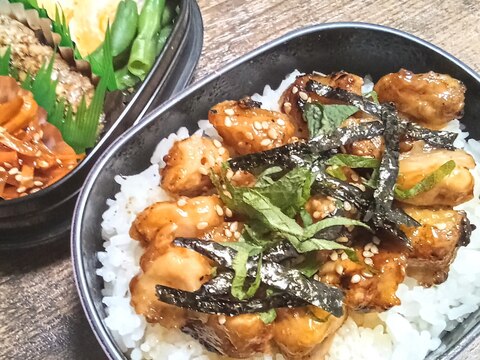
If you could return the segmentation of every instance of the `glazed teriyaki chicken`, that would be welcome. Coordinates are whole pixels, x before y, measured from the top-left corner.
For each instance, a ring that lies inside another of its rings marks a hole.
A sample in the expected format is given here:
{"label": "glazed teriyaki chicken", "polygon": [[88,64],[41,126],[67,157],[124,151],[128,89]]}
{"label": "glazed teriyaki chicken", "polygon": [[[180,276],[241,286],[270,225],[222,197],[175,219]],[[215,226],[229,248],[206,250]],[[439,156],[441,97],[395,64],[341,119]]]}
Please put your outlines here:
{"label": "glazed teriyaki chicken", "polygon": [[164,160],[166,165],[161,171],[161,185],[174,200],[155,203],[138,215],[130,230],[131,237],[141,242],[144,252],[140,263],[142,271],[130,284],[133,307],[150,322],[180,329],[196,338],[210,350],[230,357],[247,358],[259,353],[282,353],[286,359],[318,358],[328,349],[329,340],[350,313],[382,312],[400,303],[395,291],[408,275],[426,287],[441,283],[448,277],[449,267],[459,246],[468,244],[471,228],[465,213],[453,208],[473,197],[474,180],[469,170],[476,165],[471,156],[453,146],[456,134],[438,130],[449,122],[462,116],[465,88],[461,82],[449,76],[435,73],[417,74],[402,70],[381,77],[371,92],[362,94],[363,78],[343,71],[329,75],[314,74],[299,76],[281,96],[279,112],[262,109],[261,104],[247,97],[237,101],[225,101],[212,107],[207,117],[223,140],[194,136],[175,143]]}

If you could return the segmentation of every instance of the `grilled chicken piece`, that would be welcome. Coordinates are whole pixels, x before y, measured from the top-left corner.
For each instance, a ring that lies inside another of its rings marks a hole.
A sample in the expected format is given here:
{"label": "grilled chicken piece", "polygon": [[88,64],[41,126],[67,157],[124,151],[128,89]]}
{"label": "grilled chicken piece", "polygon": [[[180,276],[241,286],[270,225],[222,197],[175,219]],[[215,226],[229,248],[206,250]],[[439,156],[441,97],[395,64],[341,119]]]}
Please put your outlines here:
{"label": "grilled chicken piece", "polygon": [[245,98],[239,101],[225,101],[216,105],[209,111],[208,118],[223,139],[225,144],[233,149],[237,154],[241,155],[268,150],[286,144],[292,138],[294,131],[294,126],[288,116],[284,114],[259,108],[259,104],[249,98]]}
{"label": "grilled chicken piece", "polygon": [[328,75],[312,74],[297,77],[295,81],[282,95],[280,102],[282,111],[287,114],[293,119],[295,126],[295,136],[299,138],[307,139],[309,134],[307,126],[302,116],[303,112],[298,104],[300,99],[305,101],[309,100],[313,102],[319,102],[325,104],[339,103],[333,100],[321,97],[314,93],[310,93],[305,90],[306,83],[310,80],[314,80],[325,85],[336,87],[361,95],[361,88],[363,84],[363,79],[359,76],[342,71]]}
{"label": "grilled chicken piece", "polygon": [[425,147],[421,141],[414,144],[411,150],[400,154],[399,169],[399,174],[397,180],[397,185],[403,189],[409,189],[450,160],[455,161],[456,167],[451,173],[438,183],[429,191],[423,192],[414,197],[400,201],[410,204],[420,206],[455,206],[472,199],[473,195],[474,179],[469,170],[475,168],[475,161],[471,156],[462,150],[451,151],[440,149],[429,149]]}
{"label": "grilled chicken piece", "polygon": [[312,306],[307,307],[291,309],[277,309],[277,317],[275,321],[272,325],[273,333],[273,340],[278,347],[287,359],[304,359],[313,352],[334,333],[343,323],[347,316],[346,312],[339,318],[329,314],[322,309]]}
{"label": "grilled chicken piece", "polygon": [[378,95],[380,102],[393,102],[398,110],[411,120],[417,122],[426,127],[434,129],[439,129],[445,126],[447,122],[463,116],[465,87],[462,82],[444,74],[439,74],[431,71],[427,73],[419,74],[415,74],[402,68],[399,72],[386,75],[381,78],[376,84],[374,88]]}
{"label": "grilled chicken piece", "polygon": [[407,275],[413,277],[423,285],[428,286],[444,282],[448,276],[449,266],[456,254],[458,247],[467,245],[471,230],[466,214],[462,211],[456,211],[450,208],[424,208],[409,206],[403,206],[404,211],[409,215],[421,223],[420,227],[414,227],[410,228],[404,227],[402,229],[411,241],[413,248],[413,252],[408,253],[407,268]]}
{"label": "grilled chicken piece", "polygon": [[[381,136],[370,139],[359,140],[345,146],[345,151],[349,154],[360,156],[372,157],[377,159],[381,159],[383,155],[384,149],[384,140],[382,136]],[[359,124],[374,121],[378,121],[377,119],[367,114],[359,112],[353,116],[344,121],[341,127],[350,127]]]}
{"label": "grilled chicken piece", "polygon": [[171,149],[164,158],[166,165],[160,172],[162,177],[161,186],[166,190],[172,193],[180,195],[193,196],[200,195],[213,186],[208,175],[211,169],[217,173],[220,169],[221,163],[225,161],[229,158],[229,153],[217,139],[213,141],[207,138],[194,135],[186,139],[175,142]]}
{"label": "grilled chicken piece", "polygon": [[384,311],[401,303],[395,293],[399,285],[403,280],[405,275],[406,257],[401,250],[389,242],[385,242],[378,246],[372,243],[358,244],[354,246],[359,261],[355,262],[349,259],[343,251],[339,255],[337,252],[323,253],[325,258],[318,274],[322,282],[339,286],[346,291],[345,303],[348,308],[358,311]]}
{"label": "grilled chicken piece", "polygon": [[94,87],[89,79],[78,72],[70,69],[70,67],[50,46],[44,45],[40,42],[31,29],[8,16],[0,15],[0,52],[10,46],[11,50],[11,60],[13,67],[19,71],[19,76],[22,78],[29,74],[33,76],[37,73],[44,64],[47,64],[54,56],[53,72],[52,76],[59,82],[56,88],[56,94],[58,98],[64,98],[72,107],[75,113],[80,103],[82,98],[85,94],[86,103],[89,104],[94,94]]}

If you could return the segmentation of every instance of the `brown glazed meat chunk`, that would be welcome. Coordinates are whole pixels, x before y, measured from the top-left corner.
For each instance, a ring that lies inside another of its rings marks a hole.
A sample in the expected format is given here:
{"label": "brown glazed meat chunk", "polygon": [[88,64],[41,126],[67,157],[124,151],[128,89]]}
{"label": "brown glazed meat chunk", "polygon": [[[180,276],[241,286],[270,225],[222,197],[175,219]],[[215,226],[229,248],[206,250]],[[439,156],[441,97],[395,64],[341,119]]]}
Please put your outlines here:
{"label": "brown glazed meat chunk", "polygon": [[455,79],[448,75],[431,72],[420,74],[415,74],[402,68],[399,72],[386,75],[381,78],[376,84],[374,88],[378,95],[380,102],[393,102],[400,113],[404,114],[407,118],[429,128],[435,129],[439,129],[445,126],[447,122],[463,116],[465,86],[460,81]]}

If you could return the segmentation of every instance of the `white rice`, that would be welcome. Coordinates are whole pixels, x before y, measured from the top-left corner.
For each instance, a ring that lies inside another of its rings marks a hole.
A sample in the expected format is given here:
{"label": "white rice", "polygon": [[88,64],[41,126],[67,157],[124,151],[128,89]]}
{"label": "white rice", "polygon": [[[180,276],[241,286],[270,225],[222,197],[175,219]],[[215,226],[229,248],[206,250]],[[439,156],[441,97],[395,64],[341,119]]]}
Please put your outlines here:
{"label": "white rice", "polygon": [[[478,309],[480,302],[480,282],[476,281],[480,276],[480,229],[480,171],[478,166],[471,172],[475,177],[474,199],[456,208],[466,211],[471,222],[478,227],[472,234],[471,243],[459,249],[455,260],[451,266],[448,278],[443,284],[429,288],[417,286],[415,280],[407,278],[399,287],[397,293],[403,304],[380,314],[378,320],[358,325],[351,316],[336,333],[326,359],[331,360],[405,360],[424,359],[428,352],[437,348],[441,343],[440,336],[446,331],[450,331],[470,314]],[[158,185],[160,181],[159,168],[164,166],[163,158],[175,141],[189,136],[187,128],[180,128],[178,132],[160,141],[151,158],[152,165],[140,174],[128,177],[116,176],[115,180],[121,187],[114,200],[107,200],[109,208],[103,215],[102,230],[105,251],[97,254],[102,266],[96,273],[104,279],[103,300],[108,315],[105,322],[122,350],[130,355],[131,359],[202,360],[223,358],[205,350],[196,340],[178,330],[168,330],[157,324],[148,324],[142,316],[136,314],[130,304],[129,282],[140,271],[139,262],[142,252],[141,245],[129,237],[129,228],[138,213],[154,202],[169,200],[169,195]],[[262,108],[279,111],[278,98],[300,73],[296,69],[274,90],[266,86],[262,95],[256,94],[251,98],[262,103]],[[466,140],[468,133],[462,131],[459,121],[451,121],[446,129],[460,134],[454,146],[464,149],[474,156],[476,164],[480,162],[480,143],[474,140]],[[205,120],[199,120],[197,134],[221,139],[214,128]],[[254,359],[282,360],[282,356],[262,355]],[[365,92],[371,91],[371,80],[366,82]]]}

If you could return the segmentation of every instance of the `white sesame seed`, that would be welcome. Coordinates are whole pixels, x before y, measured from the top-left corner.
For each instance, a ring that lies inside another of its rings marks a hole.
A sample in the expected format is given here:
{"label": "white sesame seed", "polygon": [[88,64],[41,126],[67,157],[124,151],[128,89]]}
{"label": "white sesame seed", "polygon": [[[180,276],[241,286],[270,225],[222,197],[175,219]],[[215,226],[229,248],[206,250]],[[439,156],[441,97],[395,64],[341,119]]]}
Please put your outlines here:
{"label": "white sesame seed", "polygon": [[379,245],[381,241],[378,237],[374,236],[372,239],[372,241],[375,245]]}
{"label": "white sesame seed", "polygon": [[254,124],[254,128],[258,130],[261,130],[262,129],[262,125],[259,121],[255,121]]}
{"label": "white sesame seed", "polygon": [[344,261],[348,259],[348,255],[344,252],[342,252],[340,256],[342,258],[340,259]]}
{"label": "white sesame seed", "polygon": [[362,255],[366,258],[369,258],[373,256],[373,255],[374,254],[369,251],[363,251]]}
{"label": "white sesame seed", "polygon": [[302,91],[300,91],[299,94],[300,98],[305,101],[308,100],[308,94]]}
{"label": "white sesame seed", "polygon": [[18,192],[16,193],[24,193],[26,191],[26,187],[25,186],[21,186],[19,187],[18,187],[16,191]]}
{"label": "white sesame seed", "polygon": [[232,231],[231,233],[230,229],[225,229],[225,231],[224,231],[226,236],[228,237],[232,237]]}
{"label": "white sesame seed", "polygon": [[218,216],[223,216],[224,214],[224,212],[221,206],[217,204],[215,207],[216,213],[217,211]]}
{"label": "white sesame seed", "polygon": [[218,322],[220,325],[224,325],[226,322],[226,317],[224,315],[220,315],[218,318]]}
{"label": "white sesame seed", "polygon": [[298,92],[298,87],[294,86],[292,89],[292,93],[295,94]]}
{"label": "white sesame seed", "polygon": [[262,128],[266,130],[269,128],[269,123],[267,121],[263,121],[262,124]]}
{"label": "white sesame seed", "polygon": [[342,237],[339,237],[335,240],[340,243],[344,243],[348,242],[348,238],[344,236],[340,236]]}
{"label": "white sesame seed", "polygon": [[31,194],[34,193],[38,192],[40,189],[41,188],[32,188],[30,191]]}
{"label": "white sesame seed", "polygon": [[11,168],[12,166],[10,163],[6,162],[4,162],[4,166],[8,168]]}
{"label": "white sesame seed", "polygon": [[271,144],[271,140],[266,138],[267,139],[263,139],[260,143],[261,146],[267,146]]}
{"label": "white sesame seed", "polygon": [[232,126],[232,122],[230,117],[226,116],[228,117],[225,117],[225,122],[224,122],[226,127],[230,127]]}
{"label": "white sesame seed", "polygon": [[374,246],[374,244],[370,242],[366,244],[365,243],[364,249],[365,251],[369,251],[371,248],[373,244]]}
{"label": "white sesame seed", "polygon": [[6,172],[6,169],[4,167],[0,166],[0,171],[2,172]]}
{"label": "white sesame seed", "polygon": [[214,139],[213,142],[214,146],[218,148],[222,147],[222,145],[220,141],[216,139]]}
{"label": "white sesame seed", "polygon": [[45,168],[49,166],[48,162],[47,162],[43,160],[39,162],[39,166],[42,168]]}
{"label": "white sesame seed", "polygon": [[322,215],[320,211],[315,211],[313,214],[313,218],[316,219],[317,219],[321,218],[321,214]]}
{"label": "white sesame seed", "polygon": [[231,199],[232,199],[232,196],[230,192],[229,191],[225,191],[223,192],[225,196]]}
{"label": "white sesame seed", "polygon": [[230,230],[234,232],[238,230],[238,222],[234,221],[236,222],[233,222],[230,226]]}
{"label": "white sesame seed", "polygon": [[200,222],[196,225],[197,229],[202,230],[208,227],[208,222],[202,221],[204,222]]}
{"label": "white sesame seed", "polygon": [[353,231],[355,227],[353,225],[350,225],[346,226],[346,228],[348,232],[352,232]]}
{"label": "white sesame seed", "polygon": [[273,140],[277,139],[278,135],[275,129],[274,128],[270,128],[267,133],[268,136]]}
{"label": "white sesame seed", "polygon": [[341,264],[337,264],[335,267],[335,270],[337,274],[342,275],[344,270],[343,266]]}
{"label": "white sesame seed", "polygon": [[364,263],[367,265],[371,265],[369,266],[373,265],[373,261],[372,258],[368,257],[364,259]]}
{"label": "white sesame seed", "polygon": [[70,170],[74,168],[74,165],[69,165],[68,168]]}
{"label": "white sesame seed", "polygon": [[199,170],[200,174],[204,175],[208,175],[208,171],[205,167],[201,166],[200,165]]}
{"label": "white sesame seed", "polygon": [[358,184],[357,186],[360,190],[365,191],[366,189],[364,185],[362,184]]}
{"label": "white sesame seed", "polygon": [[57,158],[56,161],[58,165],[62,165],[63,164],[61,160]]}
{"label": "white sesame seed", "polygon": [[361,280],[361,276],[358,274],[354,274],[356,275],[353,275],[351,279],[351,283],[359,283]]}
{"label": "white sesame seed", "polygon": [[234,235],[234,238],[239,239],[241,237],[241,233],[237,231],[235,231],[233,235]]}
{"label": "white sesame seed", "polygon": [[226,173],[226,177],[228,180],[233,179],[231,178],[235,175],[234,174],[233,170],[232,170],[229,168]]}
{"label": "white sesame seed", "polygon": [[344,204],[344,208],[346,211],[350,211],[352,208],[351,204],[347,201],[345,201]]}
{"label": "white sesame seed", "polygon": [[178,229],[178,225],[175,223],[171,223],[171,232],[173,232],[177,230]]}
{"label": "white sesame seed", "polygon": [[253,140],[254,138],[253,134],[250,132],[246,132],[245,135],[248,140]]}
{"label": "white sesame seed", "polygon": [[15,180],[19,182],[21,182],[23,180],[23,176],[21,174],[17,174],[16,176],[15,174]]}
{"label": "white sesame seed", "polygon": [[283,106],[284,106],[284,109],[287,114],[289,114],[291,110],[292,105],[291,104],[290,102],[285,102]]}
{"label": "white sesame seed", "polygon": [[445,230],[447,226],[446,225],[445,223],[438,223],[440,224],[436,224],[436,228],[440,230]]}
{"label": "white sesame seed", "polygon": [[232,217],[233,215],[232,210],[227,207],[225,209],[225,215],[228,217]]}
{"label": "white sesame seed", "polygon": [[225,109],[225,114],[230,115],[228,116],[233,116],[235,113],[233,109],[229,108],[227,109]]}
{"label": "white sesame seed", "polygon": [[282,119],[280,118],[276,120],[277,124],[281,126],[284,126],[285,125],[285,121]]}
{"label": "white sesame seed", "polygon": [[332,252],[330,255],[330,259],[333,261],[334,261],[338,260],[338,254],[336,252]]}
{"label": "white sesame seed", "polygon": [[18,173],[19,171],[19,169],[15,167],[13,168],[11,168],[8,172],[10,175],[14,175]]}
{"label": "white sesame seed", "polygon": [[320,281],[320,279],[318,275],[319,274],[315,274],[313,277],[314,280],[316,281]]}
{"label": "white sesame seed", "polygon": [[370,252],[375,255],[375,254],[379,254],[379,250],[377,246],[374,244],[373,243],[370,249]]}
{"label": "white sesame seed", "polygon": [[186,199],[182,197],[183,198],[178,199],[177,201],[177,205],[180,207],[185,206],[187,203]]}
{"label": "white sesame seed", "polygon": [[42,153],[39,149],[35,154],[36,157],[40,157]]}
{"label": "white sesame seed", "polygon": [[221,155],[224,155],[226,151],[227,150],[223,147],[221,147],[218,149],[218,153]]}
{"label": "white sesame seed", "polygon": [[356,174],[354,172],[351,176],[352,181],[357,182],[359,180],[359,176]]}
{"label": "white sesame seed", "polygon": [[362,273],[363,276],[367,278],[369,278],[373,277],[373,274],[367,271],[363,270]]}

